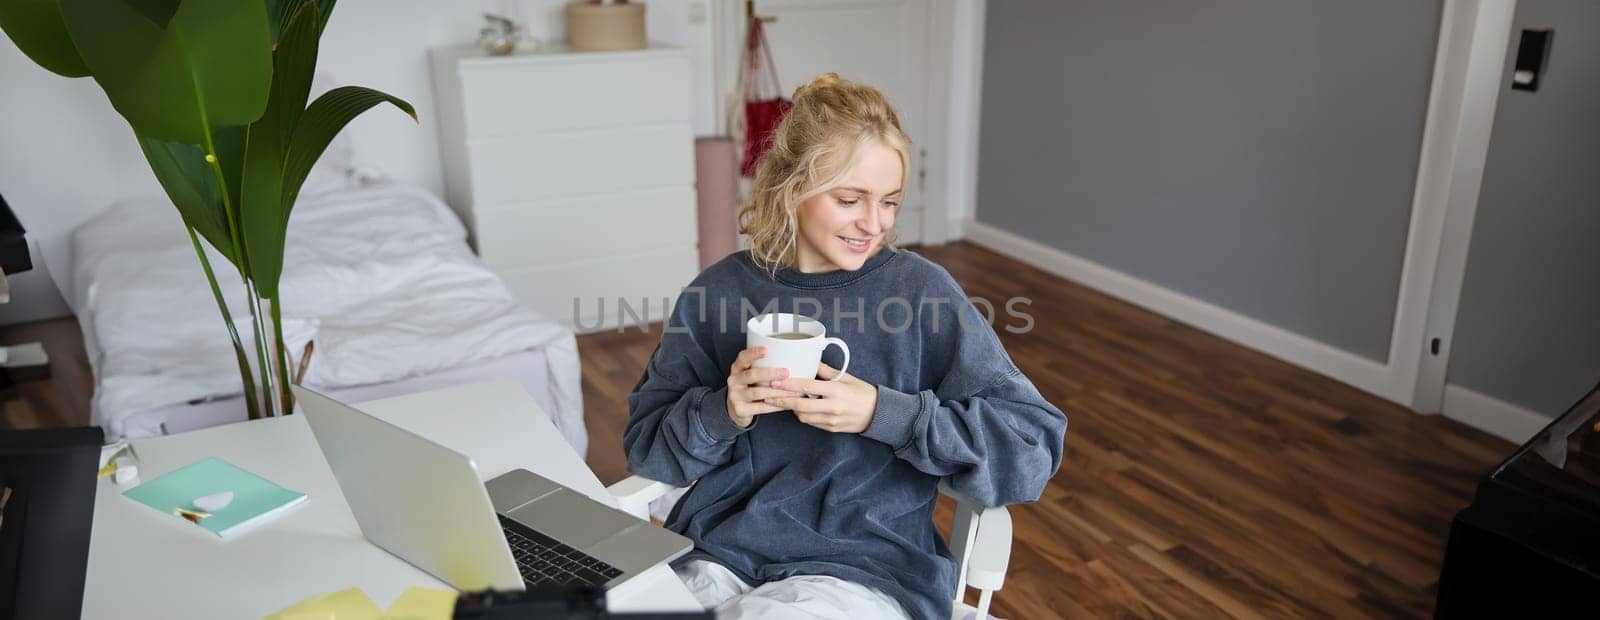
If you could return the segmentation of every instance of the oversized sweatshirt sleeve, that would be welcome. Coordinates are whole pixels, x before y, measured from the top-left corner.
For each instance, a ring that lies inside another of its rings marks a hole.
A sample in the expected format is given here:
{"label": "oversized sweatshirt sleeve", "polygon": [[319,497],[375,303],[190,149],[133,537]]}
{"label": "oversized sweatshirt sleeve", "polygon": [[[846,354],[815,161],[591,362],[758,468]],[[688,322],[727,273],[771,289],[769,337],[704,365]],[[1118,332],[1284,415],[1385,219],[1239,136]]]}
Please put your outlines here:
{"label": "oversized sweatshirt sleeve", "polygon": [[988,507],[1036,501],[1060,465],[1067,419],[1064,413],[1043,399],[1023,373],[1013,368],[989,386],[966,398],[943,400],[930,388],[910,394],[880,385],[874,419],[863,435],[894,447],[896,455],[925,473],[943,477],[954,490]]}
{"label": "oversized sweatshirt sleeve", "polygon": [[[1061,410],[1045,400],[1031,381],[1015,366],[987,321],[971,329],[961,328],[955,320],[944,323],[946,337],[924,334],[928,346],[924,363],[945,360],[936,374],[940,377],[934,388],[899,390],[879,384],[874,418],[862,435],[893,447],[895,454],[921,471],[943,478],[953,489],[988,507],[1036,501],[1061,464],[1067,419]],[[957,311],[978,317],[976,309],[969,304]]]}
{"label": "oversized sweatshirt sleeve", "polygon": [[632,473],[678,486],[687,486],[708,472],[730,461],[735,438],[748,430],[734,423],[726,409],[726,369],[719,371],[709,327],[694,319],[692,291],[679,297],[662,336],[641,377],[628,397],[629,416],[623,435],[624,450]]}

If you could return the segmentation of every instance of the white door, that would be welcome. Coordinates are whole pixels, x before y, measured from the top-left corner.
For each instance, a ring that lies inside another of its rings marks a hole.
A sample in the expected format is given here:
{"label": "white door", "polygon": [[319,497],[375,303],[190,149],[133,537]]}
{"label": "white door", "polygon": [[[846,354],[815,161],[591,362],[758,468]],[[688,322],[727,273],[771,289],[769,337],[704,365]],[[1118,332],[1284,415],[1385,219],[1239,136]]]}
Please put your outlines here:
{"label": "white door", "polygon": [[[926,184],[935,180],[925,178],[926,145],[940,143],[929,131],[942,131],[943,123],[929,119],[928,79],[930,0],[758,0],[753,4],[756,14],[778,18],[765,24],[785,97],[817,75],[832,71],[847,79],[872,85],[882,91],[896,110],[903,129],[914,142],[906,182],[906,195],[896,224],[902,245],[923,241],[924,217],[928,210]],[[726,0],[719,5],[718,68],[720,91],[730,94],[736,86],[746,2]]]}

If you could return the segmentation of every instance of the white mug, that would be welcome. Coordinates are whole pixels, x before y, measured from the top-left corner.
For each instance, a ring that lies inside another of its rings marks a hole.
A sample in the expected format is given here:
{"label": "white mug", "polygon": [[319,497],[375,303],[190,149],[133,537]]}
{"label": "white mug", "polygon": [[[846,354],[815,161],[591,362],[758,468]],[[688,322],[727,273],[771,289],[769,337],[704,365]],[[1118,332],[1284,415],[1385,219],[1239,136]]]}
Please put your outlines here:
{"label": "white mug", "polygon": [[[747,348],[766,347],[767,355],[755,361],[754,366],[763,368],[780,367],[788,369],[790,378],[815,379],[821,362],[822,353],[829,344],[836,345],[844,352],[844,361],[838,370],[841,376],[849,366],[850,354],[847,344],[837,337],[826,337],[824,325],[815,319],[792,313],[769,313],[754,317],[746,323]],[[776,334],[804,334],[803,338],[776,338]]]}

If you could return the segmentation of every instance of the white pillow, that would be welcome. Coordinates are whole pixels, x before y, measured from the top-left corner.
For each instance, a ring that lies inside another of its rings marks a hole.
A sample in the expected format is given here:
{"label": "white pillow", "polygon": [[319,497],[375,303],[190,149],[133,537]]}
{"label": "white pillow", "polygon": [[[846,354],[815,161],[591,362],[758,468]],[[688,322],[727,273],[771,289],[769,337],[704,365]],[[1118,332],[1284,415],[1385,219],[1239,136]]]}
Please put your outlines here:
{"label": "white pillow", "polygon": [[[336,135],[312,169],[303,183],[299,195],[303,197],[323,193],[348,189],[353,186],[351,171],[352,167],[353,148],[347,129]],[[341,85],[337,80],[322,72],[318,72],[314,76],[307,103],[315,101],[318,96]]]}

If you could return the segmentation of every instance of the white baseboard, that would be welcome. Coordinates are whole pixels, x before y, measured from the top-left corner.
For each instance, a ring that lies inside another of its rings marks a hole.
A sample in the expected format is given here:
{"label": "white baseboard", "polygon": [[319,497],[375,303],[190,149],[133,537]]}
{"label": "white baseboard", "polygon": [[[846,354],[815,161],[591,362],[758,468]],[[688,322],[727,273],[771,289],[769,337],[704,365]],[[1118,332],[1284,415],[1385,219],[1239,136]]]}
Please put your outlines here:
{"label": "white baseboard", "polygon": [[1405,404],[1390,378],[1390,370],[1386,365],[1258,320],[1117,271],[1073,255],[974,220],[966,220],[960,227],[965,239],[1065,278],[1272,356],[1333,378],[1393,402]]}
{"label": "white baseboard", "polygon": [[1519,445],[1525,443],[1551,422],[1551,418],[1520,406],[1509,403],[1455,384],[1447,384],[1444,391],[1442,412],[1444,416],[1508,440]]}

